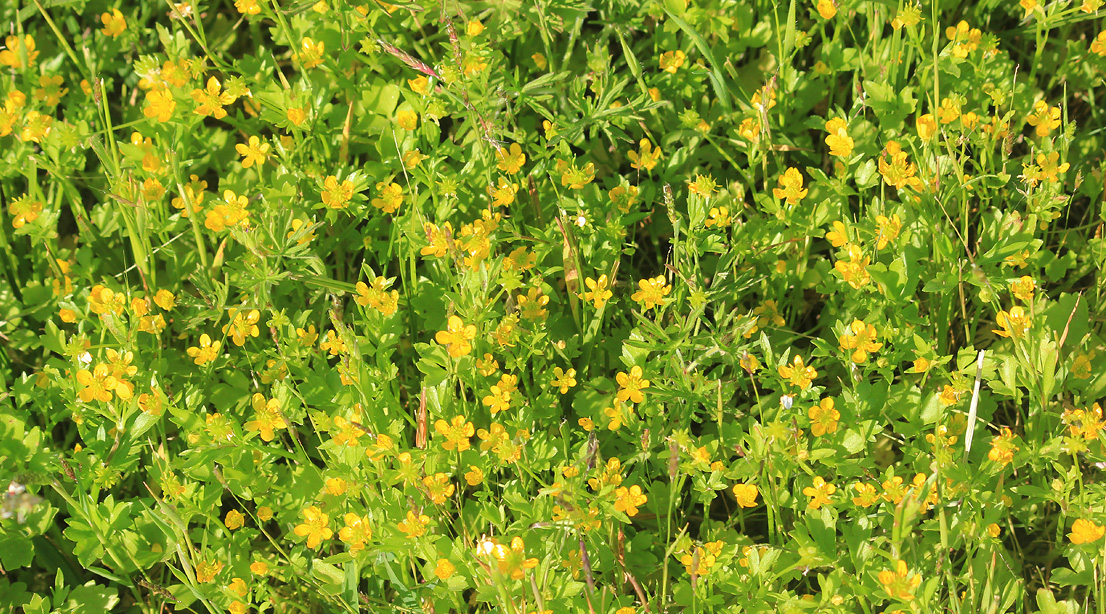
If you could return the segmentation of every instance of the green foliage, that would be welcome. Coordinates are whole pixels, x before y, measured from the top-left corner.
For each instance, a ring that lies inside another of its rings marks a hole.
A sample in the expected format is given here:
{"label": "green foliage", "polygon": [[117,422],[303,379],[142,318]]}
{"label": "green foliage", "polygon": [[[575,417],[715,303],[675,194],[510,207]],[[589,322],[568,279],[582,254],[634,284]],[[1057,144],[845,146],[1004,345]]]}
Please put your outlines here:
{"label": "green foliage", "polygon": [[9,485],[0,510],[0,608],[30,612],[450,612],[1104,612],[1104,315],[1103,93],[1106,47],[1099,0],[915,5],[868,1],[423,3],[329,2],[102,3],[38,1],[0,6],[7,29],[0,52],[0,374],[0,478]]}

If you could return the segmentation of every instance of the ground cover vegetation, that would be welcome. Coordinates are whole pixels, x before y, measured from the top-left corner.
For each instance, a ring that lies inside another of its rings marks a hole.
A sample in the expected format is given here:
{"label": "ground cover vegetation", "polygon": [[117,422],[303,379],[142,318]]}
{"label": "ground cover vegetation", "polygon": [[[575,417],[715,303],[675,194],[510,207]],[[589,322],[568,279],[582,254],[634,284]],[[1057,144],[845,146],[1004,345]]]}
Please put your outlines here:
{"label": "ground cover vegetation", "polygon": [[0,5],[0,222],[0,476],[7,487],[0,516],[0,609],[44,612],[600,612],[1104,612],[1104,451],[1103,114],[1106,37],[1101,0],[995,2],[579,0],[474,3],[238,0],[146,2],[19,0]]}

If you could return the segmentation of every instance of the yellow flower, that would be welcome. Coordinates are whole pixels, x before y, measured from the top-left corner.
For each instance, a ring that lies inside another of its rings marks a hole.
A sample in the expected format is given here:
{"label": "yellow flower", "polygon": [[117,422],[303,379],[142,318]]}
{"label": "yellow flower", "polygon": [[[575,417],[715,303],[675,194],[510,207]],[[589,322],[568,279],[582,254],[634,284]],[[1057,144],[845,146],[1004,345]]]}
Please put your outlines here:
{"label": "yellow flower", "polygon": [[434,338],[439,344],[447,346],[450,356],[457,358],[467,355],[471,352],[472,347],[470,342],[476,337],[476,325],[465,325],[459,316],[454,315],[449,317],[446,331],[439,331]]}
{"label": "yellow flower", "polygon": [[397,113],[397,122],[400,127],[401,128],[408,131],[412,131],[416,129],[418,122],[418,114],[410,110],[402,110]]}
{"label": "yellow flower", "polygon": [[817,377],[818,373],[813,367],[805,365],[802,356],[795,355],[791,365],[785,364],[777,368],[779,375],[787,380],[792,385],[804,390],[810,387],[812,380]]}
{"label": "yellow flower", "polygon": [[305,522],[294,527],[294,533],[300,537],[307,537],[306,546],[311,549],[317,549],[322,540],[330,539],[334,533],[329,527],[329,517],[316,506],[312,505],[305,509],[301,513]]}
{"label": "yellow flower", "polygon": [[218,79],[214,77],[209,77],[205,89],[194,89],[191,93],[192,99],[199,104],[193,113],[202,116],[211,116],[218,120],[228,115],[222,106],[231,104],[237,99],[233,96],[221,91],[221,85]]}
{"label": "yellow flower", "polygon": [[334,496],[342,496],[348,489],[348,483],[343,478],[337,477],[339,478],[327,478],[325,481],[325,492]]}
{"label": "yellow flower", "polygon": [[832,229],[826,232],[825,237],[830,242],[833,247],[838,248],[848,244],[848,230],[844,223],[840,221],[834,221],[832,224]]}
{"label": "yellow flower", "polygon": [[612,291],[608,287],[608,279],[606,274],[602,274],[597,281],[591,277],[585,278],[585,286],[589,289],[582,294],[584,300],[591,301],[596,309],[601,309],[605,304],[613,295]]}
{"label": "yellow flower", "polygon": [[452,576],[455,571],[455,566],[447,559],[438,559],[434,572],[434,574],[441,580],[445,580]]}
{"label": "yellow flower", "polygon": [[482,483],[484,479],[484,471],[475,465],[470,465],[469,470],[464,474],[464,478],[469,486],[476,486]]}
{"label": "yellow flower", "polygon": [[233,531],[242,527],[244,523],[244,516],[237,510],[231,510],[226,515],[224,521],[224,525],[229,529]]}
{"label": "yellow flower", "polygon": [[778,199],[785,200],[788,205],[797,205],[807,194],[809,190],[803,189],[804,180],[797,168],[789,167],[778,179],[778,183],[779,187],[773,189],[774,196]]}
{"label": "yellow flower", "polygon": [[340,184],[336,176],[330,175],[325,178],[323,188],[321,192],[321,199],[323,204],[333,209],[343,209],[351,199],[355,191],[355,185],[349,179],[343,180]]}
{"label": "yellow flower", "polygon": [[105,36],[116,37],[120,35],[126,30],[127,26],[125,18],[118,9],[113,9],[111,13],[106,12],[102,14],[100,18],[104,26],[102,31]]}
{"label": "yellow flower", "polygon": [[1024,302],[1028,303],[1032,302],[1034,296],[1035,282],[1033,278],[1028,276],[1024,276],[1019,279],[1011,282],[1010,286],[1011,290],[1015,297]]}
{"label": "yellow flower", "polygon": [[813,485],[803,489],[803,494],[807,496],[811,499],[808,503],[808,509],[818,510],[822,505],[828,505],[832,503],[831,497],[837,488],[831,483],[827,483],[821,476],[816,476],[813,481]]}
{"label": "yellow flower", "polygon": [[393,213],[399,208],[402,203],[403,197],[403,191],[401,186],[393,182],[386,183],[380,182],[376,184],[376,188],[380,195],[379,198],[374,199],[370,202],[373,206],[387,214]]}
{"label": "yellow flower", "polygon": [[1043,100],[1040,100],[1035,103],[1033,111],[1028,115],[1026,120],[1029,125],[1036,128],[1035,132],[1037,136],[1044,137],[1049,135],[1052,130],[1060,126],[1061,109],[1058,107],[1049,107],[1048,103]]}
{"label": "yellow flower", "polygon": [[306,119],[306,113],[304,109],[300,107],[289,107],[286,112],[286,117],[294,126],[299,127],[303,124]]}
{"label": "yellow flower", "polygon": [[878,578],[888,595],[901,600],[909,601],[914,599],[914,592],[920,585],[922,581],[920,574],[910,574],[905,561],[897,560],[895,570],[883,570],[878,574]]}
{"label": "yellow flower", "polygon": [[871,277],[866,268],[870,262],[870,258],[864,254],[861,248],[854,244],[850,244],[845,248],[850,261],[838,260],[833,267],[841,274],[843,280],[855,289],[858,289],[866,285],[871,281]]}
{"label": "yellow flower", "polygon": [[888,243],[893,243],[901,231],[902,225],[901,220],[897,214],[893,214],[891,218],[881,215],[876,216],[876,222],[878,231],[877,236],[877,250],[883,250]]}
{"label": "yellow flower", "polygon": [[453,418],[449,423],[442,419],[435,421],[435,430],[446,439],[442,444],[443,449],[451,451],[455,449],[460,452],[470,449],[470,439],[475,432],[473,423],[466,421],[465,417],[458,415]]}
{"label": "yellow flower", "polygon": [[406,535],[407,539],[414,539],[425,534],[427,526],[430,521],[429,517],[425,515],[416,516],[412,511],[408,511],[405,520],[398,523],[397,528]]}
{"label": "yellow flower", "polygon": [[225,565],[221,562],[214,561],[210,562],[202,560],[195,564],[194,568],[196,576],[197,583],[207,583],[213,581]]}
{"label": "yellow flower", "polygon": [[680,50],[675,50],[662,53],[659,59],[659,64],[661,69],[666,72],[673,74],[685,63],[686,55]]}
{"label": "yellow flower", "polygon": [[616,380],[620,388],[616,396],[619,401],[624,403],[628,401],[632,403],[638,404],[643,402],[644,396],[640,390],[650,387],[650,381],[642,378],[643,372],[640,366],[635,365],[630,369],[630,373],[620,372],[616,375]]}
{"label": "yellow flower", "polygon": [[1101,31],[1090,45],[1090,51],[1100,56],[1106,56],[1106,30]]}
{"label": "yellow flower", "polygon": [[999,435],[994,438],[991,443],[991,448],[988,454],[988,459],[1002,466],[1009,464],[1013,459],[1013,455],[1019,448],[1013,444],[1014,435],[1009,427],[1003,427]]}
{"label": "yellow flower", "polygon": [[1009,312],[1005,311],[1000,311],[996,317],[996,322],[1001,328],[1001,330],[991,330],[995,334],[1005,338],[1014,337],[1021,338],[1031,326],[1030,315],[1020,306],[1016,306],[1011,308]]}
{"label": "yellow flower", "polygon": [[5,37],[3,48],[0,52],[0,65],[9,67],[18,70],[24,67],[24,57],[28,65],[34,62],[39,55],[39,51],[36,50],[36,44],[32,36],[28,34],[21,39],[17,36],[9,36]]}
{"label": "yellow flower", "polygon": [[252,310],[244,316],[242,312],[236,308],[233,308],[228,311],[232,319],[231,323],[222,327],[222,334],[230,336],[235,345],[240,347],[244,344],[246,337],[259,337],[259,330],[257,323],[260,317],[260,313],[257,309]]}
{"label": "yellow flower", "polygon": [[487,187],[488,194],[492,197],[494,206],[507,206],[515,202],[515,194],[518,192],[519,184],[510,182],[505,177],[498,177],[498,185],[492,184]]}
{"label": "yellow flower", "polygon": [[672,286],[667,284],[663,275],[660,275],[654,278],[643,279],[638,281],[639,291],[631,295],[631,299],[644,305],[644,310],[652,309],[654,306],[663,304],[664,298],[672,291]]}
{"label": "yellow flower", "polygon": [[739,483],[734,486],[732,490],[739,506],[743,508],[751,508],[757,505],[756,500],[759,493],[756,485],[743,483]]}
{"label": "yellow flower", "polygon": [[525,153],[522,152],[521,147],[518,143],[513,143],[507,148],[502,149],[496,152],[498,160],[497,168],[502,171],[512,175],[518,173],[527,159]]}
{"label": "yellow flower", "polygon": [[262,440],[266,442],[272,441],[275,437],[274,430],[280,430],[288,428],[279,410],[279,401],[275,398],[266,400],[263,394],[255,393],[252,397],[251,404],[254,411],[254,419],[246,422],[243,426],[249,431],[258,431]]}
{"label": "yellow flower", "polygon": [[254,561],[250,566],[251,572],[257,575],[263,576],[267,574],[269,569],[269,565],[263,561]]}
{"label": "yellow flower", "polygon": [[829,433],[833,433],[837,430],[840,414],[834,407],[834,400],[831,398],[826,398],[821,400],[819,404],[812,407],[808,410],[808,416],[811,421],[811,433],[817,437]]}
{"label": "yellow flower", "polygon": [[1068,536],[1072,544],[1077,545],[1095,542],[1103,538],[1106,533],[1106,527],[1098,525],[1091,520],[1083,519],[1077,519],[1073,524],[1071,533]]}
{"label": "yellow flower", "polygon": [[33,223],[39,216],[42,213],[44,205],[42,201],[32,200],[26,195],[11,200],[8,208],[9,212],[12,216],[12,224],[13,228],[18,229],[22,228],[26,223]]}
{"label": "yellow flower", "polygon": [[575,378],[576,372],[575,368],[570,368],[567,372],[563,371],[561,367],[554,367],[554,377],[552,383],[553,387],[559,388],[560,394],[566,394],[569,388],[574,387],[577,382]]}
{"label": "yellow flower", "polygon": [[867,362],[868,354],[879,350],[883,344],[875,342],[877,332],[874,326],[855,319],[838,339],[841,350],[847,352],[852,349],[850,358],[854,363],[861,364]]}
{"label": "yellow flower", "polygon": [[317,43],[308,37],[304,37],[300,43],[298,52],[293,55],[302,64],[304,69],[311,69],[321,64],[323,60],[323,56],[325,52],[325,44],[321,40]]}
{"label": "yellow flower", "polygon": [[866,508],[870,507],[878,501],[875,485],[867,483],[862,483],[858,482],[853,484],[853,488],[858,495],[852,498],[852,502],[859,507]]}
{"label": "yellow flower", "polygon": [[817,0],[816,9],[821,17],[828,20],[833,18],[837,12],[837,7],[833,0]]}
{"label": "yellow flower", "polygon": [[631,150],[627,155],[631,162],[631,168],[651,172],[660,159],[662,154],[659,147],[654,149],[651,143],[648,139],[642,139],[639,143],[639,152]]}
{"label": "yellow flower", "polygon": [[638,508],[646,503],[649,498],[642,491],[639,485],[634,485],[629,488],[623,487],[617,488],[615,492],[616,501],[614,507],[616,511],[623,512],[632,517],[638,513]]}
{"label": "yellow flower", "polygon": [[916,129],[921,140],[928,142],[937,131],[938,127],[936,120],[932,114],[924,114],[916,119]]}
{"label": "yellow flower", "polygon": [[248,144],[236,144],[236,151],[243,157],[242,168],[249,168],[256,164],[262,164],[266,161],[270,145],[267,143],[262,144],[257,136],[250,136],[248,140]]}
{"label": "yellow flower", "polygon": [[157,121],[163,123],[167,122],[172,118],[176,103],[172,95],[168,90],[162,89],[152,90],[146,94],[146,100],[147,104],[143,110],[144,116],[148,118],[156,118]]}
{"label": "yellow flower", "polygon": [[901,146],[895,141],[889,141],[881,155],[878,164],[879,171],[885,182],[889,185],[898,189],[909,187],[917,190],[921,188],[922,184],[921,180],[915,176],[916,170],[915,166],[908,161],[908,154],[901,150]]}

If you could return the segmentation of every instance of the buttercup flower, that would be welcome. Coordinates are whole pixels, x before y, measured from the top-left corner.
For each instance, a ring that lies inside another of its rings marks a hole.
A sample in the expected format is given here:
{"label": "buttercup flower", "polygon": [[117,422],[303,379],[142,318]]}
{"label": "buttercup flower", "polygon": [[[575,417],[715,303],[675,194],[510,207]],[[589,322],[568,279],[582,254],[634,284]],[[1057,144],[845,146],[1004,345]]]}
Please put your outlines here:
{"label": "buttercup flower", "polygon": [[751,508],[757,505],[756,500],[759,493],[757,488],[754,484],[739,483],[734,486],[732,490],[739,506],[743,508]]}
{"label": "buttercup flower", "polygon": [[823,505],[828,505],[832,503],[831,497],[837,488],[831,483],[827,483],[821,476],[815,476],[812,486],[803,489],[803,494],[811,498],[808,504],[808,509],[817,510]]}
{"label": "buttercup flower", "polygon": [[333,532],[329,527],[329,517],[317,507],[313,505],[308,507],[301,512],[304,520],[302,524],[297,525],[294,529],[294,533],[300,537],[307,537],[306,546],[311,549],[317,549],[321,542],[332,537]]}
{"label": "buttercup flower", "polygon": [[812,407],[808,410],[808,416],[811,421],[811,433],[817,437],[829,433],[833,433],[837,430],[840,414],[834,407],[834,400],[831,398],[826,398],[821,400],[819,404]]}
{"label": "buttercup flower", "polygon": [[786,170],[778,179],[778,188],[773,189],[773,195],[778,199],[784,200],[789,205],[796,205],[808,194],[808,190],[803,188],[804,179],[797,168],[791,167]]}
{"label": "buttercup flower", "polygon": [[453,418],[450,423],[440,419],[435,422],[435,428],[437,432],[443,436],[445,440],[442,444],[443,449],[451,451],[455,449],[460,453],[470,448],[470,439],[475,432],[473,423],[466,421],[465,417],[458,415]]}
{"label": "buttercup flower", "polygon": [[236,144],[236,151],[243,157],[242,168],[249,168],[256,164],[261,165],[266,161],[270,147],[269,143],[261,143],[257,136],[250,136],[248,140],[248,144]]}
{"label": "buttercup flower", "polygon": [[1095,542],[1103,538],[1106,533],[1106,527],[1098,525],[1093,521],[1085,519],[1078,519],[1073,523],[1071,532],[1068,536],[1072,544],[1077,545]]}
{"label": "buttercup flower", "polygon": [[664,275],[660,275],[654,278],[643,279],[638,281],[639,291],[635,292],[630,298],[636,302],[641,303],[647,311],[655,306],[663,304],[664,298],[672,291],[672,286],[667,284]]}
{"label": "buttercup flower", "polygon": [[623,512],[632,517],[637,514],[638,508],[646,503],[648,498],[642,491],[639,485],[634,485],[628,488],[622,487],[617,488],[615,492],[616,501],[614,507],[616,511]]}
{"label": "buttercup flower", "polygon": [[852,351],[850,358],[854,363],[861,364],[867,362],[868,354],[879,350],[883,344],[875,341],[877,333],[874,326],[855,319],[838,339],[841,350],[845,352]]}
{"label": "buttercup flower", "polygon": [[630,151],[627,155],[631,162],[631,168],[648,172],[652,171],[661,157],[661,152],[660,148],[653,149],[652,145],[648,139],[642,139],[639,144],[640,152]]}
{"label": "buttercup flower", "polygon": [[127,26],[125,18],[118,9],[113,9],[110,13],[106,12],[101,15],[101,21],[104,25],[102,31],[105,36],[116,37],[120,35],[126,30]]}
{"label": "buttercup flower", "polygon": [[262,440],[266,442],[272,441],[275,437],[274,431],[288,428],[279,410],[279,402],[276,398],[266,399],[261,393],[255,393],[252,398],[251,403],[254,413],[254,419],[246,422],[243,426],[249,431],[255,431],[259,432]]}
{"label": "buttercup flower", "polygon": [[527,159],[525,154],[518,143],[512,143],[509,147],[499,150],[496,155],[498,159],[497,168],[502,171],[512,175],[518,173]]}
{"label": "buttercup flower", "polygon": [[1032,112],[1027,116],[1026,120],[1029,125],[1035,127],[1035,134],[1040,137],[1045,137],[1049,135],[1051,131],[1060,126],[1061,120],[1061,109],[1058,107],[1049,107],[1048,103],[1043,100],[1038,100],[1035,104]]}
{"label": "buttercup flower", "polygon": [[888,595],[901,600],[908,601],[914,599],[914,592],[920,585],[922,581],[920,574],[910,574],[905,561],[897,560],[895,570],[884,570],[879,573],[878,578]]}
{"label": "buttercup flower", "polygon": [[643,372],[640,366],[635,365],[631,368],[629,373],[619,372],[616,376],[616,380],[620,388],[616,396],[619,401],[624,403],[628,401],[637,404],[643,402],[644,396],[640,390],[648,388],[650,384],[649,380],[643,378]]}

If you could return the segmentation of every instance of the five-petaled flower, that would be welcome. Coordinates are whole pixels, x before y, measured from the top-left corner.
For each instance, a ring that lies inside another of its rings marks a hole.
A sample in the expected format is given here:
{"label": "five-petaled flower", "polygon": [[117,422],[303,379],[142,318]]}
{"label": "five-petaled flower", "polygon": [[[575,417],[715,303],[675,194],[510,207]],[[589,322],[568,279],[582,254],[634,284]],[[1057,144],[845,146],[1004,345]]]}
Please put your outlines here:
{"label": "five-petaled flower", "polygon": [[739,483],[734,486],[732,490],[739,506],[743,508],[751,508],[756,506],[756,500],[759,493],[757,488],[754,484]]}
{"label": "five-petaled flower", "polygon": [[317,506],[312,505],[301,511],[304,521],[302,524],[297,525],[294,529],[294,533],[300,537],[307,537],[306,546],[311,549],[317,549],[322,540],[330,539],[334,533],[329,527],[329,516],[321,511]]}
{"label": "five-petaled flower", "polygon": [[836,490],[836,486],[831,483],[826,482],[821,476],[816,476],[813,481],[813,485],[803,489],[803,494],[811,498],[807,505],[809,509],[817,510],[823,505],[828,505],[832,503],[831,497]]}
{"label": "five-petaled flower", "polygon": [[498,159],[497,168],[502,171],[512,175],[518,173],[527,159],[525,153],[522,152],[521,147],[518,143],[513,143],[507,148],[503,148],[496,153]]}
{"label": "five-petaled flower", "polygon": [[251,404],[255,414],[254,419],[245,423],[244,427],[250,431],[259,431],[262,440],[268,442],[273,440],[275,436],[274,431],[288,428],[282,416],[278,399],[274,398],[266,399],[261,393],[255,393],[252,397]]}
{"label": "five-petaled flower", "polygon": [[457,415],[450,422],[440,419],[436,421],[435,426],[436,431],[446,439],[442,444],[443,449],[448,450],[452,450],[456,449],[457,452],[462,452],[470,448],[470,439],[474,434],[474,427],[473,423],[467,421],[464,416]]}
{"label": "five-petaled flower", "polygon": [[914,599],[914,592],[920,585],[922,581],[920,574],[910,574],[906,562],[902,560],[897,560],[895,570],[882,570],[877,577],[887,593],[894,598],[906,601]]}
{"label": "five-petaled flower", "polygon": [[837,430],[840,414],[834,407],[834,400],[831,398],[826,398],[821,400],[819,404],[811,407],[808,411],[808,416],[811,421],[811,433],[815,436],[821,436],[828,433],[833,433]]}
{"label": "five-petaled flower", "polygon": [[654,306],[663,304],[664,298],[672,291],[672,286],[666,283],[664,275],[658,275],[657,277],[642,279],[638,281],[639,290],[631,295],[631,299],[636,302],[643,304],[645,310],[652,309]]}
{"label": "five-petaled flower", "polygon": [[638,508],[646,503],[648,498],[642,491],[639,485],[634,485],[628,488],[624,487],[620,487],[615,490],[615,494],[616,500],[614,505],[615,511],[624,512],[628,516],[635,516],[638,512]]}
{"label": "five-petaled flower", "polygon": [[1050,107],[1046,101],[1042,100],[1038,100],[1035,104],[1032,112],[1028,115],[1026,120],[1029,125],[1035,127],[1035,132],[1037,136],[1042,137],[1048,136],[1054,129],[1060,126],[1061,109],[1058,107]]}
{"label": "five-petaled flower", "polygon": [[637,404],[644,402],[644,394],[640,391],[650,386],[650,381],[643,378],[643,372],[640,366],[635,365],[631,368],[629,373],[623,372],[619,372],[616,376],[616,380],[620,388],[616,396],[619,401],[624,403],[628,401]]}
{"label": "five-petaled flower", "polygon": [[590,277],[585,279],[585,285],[588,289],[583,293],[582,297],[587,301],[591,301],[596,309],[601,309],[609,299],[613,296],[613,292],[608,287],[609,284],[607,274],[602,274],[597,280]]}
{"label": "five-petaled flower", "polygon": [[569,388],[576,386],[577,382],[575,378],[576,372],[575,368],[570,368],[567,372],[563,371],[561,367],[554,367],[554,375],[552,383],[553,387],[559,388],[560,394],[566,394]]}
{"label": "five-petaled flower", "polygon": [[1024,308],[1020,306],[1014,306],[1008,311],[1000,311],[996,317],[996,322],[1001,328],[1001,330],[992,330],[996,335],[1007,338],[1012,337],[1018,338],[1022,337],[1031,325],[1030,314],[1026,312]]}
{"label": "five-petaled flower", "polygon": [[847,352],[851,351],[850,358],[854,363],[861,364],[867,362],[868,354],[879,350],[883,344],[875,341],[877,333],[873,325],[855,319],[839,338],[839,345],[842,351]]}
{"label": "five-petaled flower", "polygon": [[1098,525],[1093,521],[1086,519],[1077,519],[1073,524],[1072,529],[1068,536],[1072,544],[1077,545],[1095,542],[1103,538],[1106,533],[1106,527]]}
{"label": "five-petaled flower", "polygon": [[375,208],[380,209],[387,214],[393,213],[402,205],[403,195],[402,186],[393,182],[377,182],[376,187],[379,193],[379,197],[372,200],[371,203]]}
{"label": "five-petaled flower", "polygon": [[795,355],[791,365],[784,364],[778,367],[778,371],[779,375],[787,380],[793,386],[799,387],[802,390],[809,388],[813,379],[817,377],[818,373],[813,367],[805,365],[802,356]]}
{"label": "five-petaled flower", "polygon": [[157,121],[163,123],[167,122],[172,118],[176,105],[174,98],[171,92],[165,89],[155,89],[147,93],[146,98],[147,103],[143,110],[144,116],[148,118],[156,118]]}
{"label": "five-petaled flower", "polygon": [[208,334],[205,333],[201,335],[198,346],[190,347],[186,350],[188,356],[194,359],[195,365],[203,365],[214,360],[218,357],[222,342],[217,340],[212,341]]}
{"label": "five-petaled flower", "polygon": [[638,170],[643,170],[647,172],[651,172],[661,157],[662,153],[658,146],[655,150],[648,139],[641,139],[639,145],[640,149],[640,153],[632,150],[627,154],[631,162],[631,168]]}
{"label": "five-petaled flower", "polygon": [[789,205],[795,205],[808,195],[808,190],[803,188],[804,179],[797,168],[789,167],[778,179],[778,183],[779,187],[773,189],[773,195],[778,199],[784,200]]}
{"label": "five-petaled flower", "polygon": [[460,317],[453,315],[448,318],[447,329],[436,334],[435,339],[439,344],[447,346],[450,356],[457,358],[468,355],[472,349],[471,341],[476,337],[476,325],[464,325]]}
{"label": "five-petaled flower", "polygon": [[102,31],[105,36],[116,37],[120,35],[126,30],[127,26],[125,18],[118,9],[114,9],[110,12],[106,12],[101,15],[101,21],[104,25]]}
{"label": "five-petaled flower", "polygon": [[248,144],[237,144],[235,148],[238,153],[243,157],[242,168],[249,168],[256,164],[264,164],[267,158],[270,147],[269,143],[261,143],[257,136],[250,136],[248,140]]}

